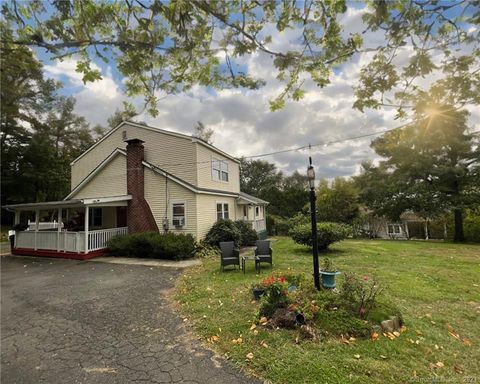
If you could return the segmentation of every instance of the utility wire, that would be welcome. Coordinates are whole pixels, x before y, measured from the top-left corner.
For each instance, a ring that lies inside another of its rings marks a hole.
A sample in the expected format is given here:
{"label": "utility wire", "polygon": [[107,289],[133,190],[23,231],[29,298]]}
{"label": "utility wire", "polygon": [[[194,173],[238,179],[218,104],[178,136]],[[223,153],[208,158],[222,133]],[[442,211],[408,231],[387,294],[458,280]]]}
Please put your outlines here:
{"label": "utility wire", "polygon": [[[374,136],[390,132],[396,130],[401,129],[411,124],[410,122],[405,124],[389,129],[365,134],[336,140],[328,141],[291,148],[266,153],[257,155],[244,156],[245,159],[252,159],[265,157],[283,153],[293,152],[302,150],[345,142]],[[187,165],[198,164],[208,164],[212,163],[212,160],[208,160],[204,161],[191,162],[175,163],[169,163],[157,164],[156,166],[160,168],[163,167],[170,167]]]}

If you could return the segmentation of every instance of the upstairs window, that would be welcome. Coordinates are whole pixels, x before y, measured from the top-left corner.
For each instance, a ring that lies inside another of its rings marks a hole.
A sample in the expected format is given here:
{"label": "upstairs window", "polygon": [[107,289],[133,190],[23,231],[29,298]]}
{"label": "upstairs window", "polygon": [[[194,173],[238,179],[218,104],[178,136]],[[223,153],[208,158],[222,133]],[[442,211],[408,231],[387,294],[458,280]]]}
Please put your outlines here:
{"label": "upstairs window", "polygon": [[225,219],[229,219],[229,208],[228,203],[217,203],[216,206],[217,206],[216,211],[217,209],[217,220]]}
{"label": "upstairs window", "polygon": [[177,203],[172,203],[172,223],[174,227],[184,227],[186,222],[185,217],[185,202],[175,202]]}
{"label": "upstairs window", "polygon": [[229,182],[228,163],[229,162],[220,160],[214,159],[212,161],[212,179],[216,181],[220,181]]}

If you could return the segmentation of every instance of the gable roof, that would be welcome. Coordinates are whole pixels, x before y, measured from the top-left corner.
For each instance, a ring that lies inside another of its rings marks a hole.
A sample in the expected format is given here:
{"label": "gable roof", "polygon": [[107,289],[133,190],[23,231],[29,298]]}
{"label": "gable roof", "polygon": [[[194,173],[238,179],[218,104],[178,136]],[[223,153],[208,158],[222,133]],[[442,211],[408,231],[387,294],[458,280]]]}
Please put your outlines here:
{"label": "gable roof", "polygon": [[124,121],[108,132],[98,141],[90,147],[84,152],[71,162],[70,165],[74,164],[85,155],[102,142],[108,137],[123,126],[128,125],[168,135],[185,139],[191,140],[192,143],[197,143],[208,148],[213,151],[235,162],[240,163],[238,159],[232,156],[210,144],[198,138],[192,136],[179,133],[158,128],[142,124],[129,121]]}
{"label": "gable roof", "polygon": [[[142,164],[156,173],[161,175],[174,182],[190,190],[195,193],[209,194],[225,196],[238,197],[238,193],[197,187],[186,181],[178,177],[173,175],[162,169],[144,160]],[[117,147],[116,149],[84,178],[63,200],[68,200],[77,193],[104,168],[118,155],[122,155],[126,157],[126,151]]]}

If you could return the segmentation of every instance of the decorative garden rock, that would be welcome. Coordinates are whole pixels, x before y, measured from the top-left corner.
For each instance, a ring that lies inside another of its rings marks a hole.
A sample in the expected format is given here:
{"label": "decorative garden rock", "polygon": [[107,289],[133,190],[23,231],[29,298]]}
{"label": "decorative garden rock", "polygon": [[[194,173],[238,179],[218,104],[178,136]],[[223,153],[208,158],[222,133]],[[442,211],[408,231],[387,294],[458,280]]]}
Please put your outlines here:
{"label": "decorative garden rock", "polygon": [[389,331],[390,333],[393,332],[395,330],[394,325],[394,324],[393,320],[389,319],[390,320],[385,320],[381,322],[381,326],[383,331],[388,333]]}

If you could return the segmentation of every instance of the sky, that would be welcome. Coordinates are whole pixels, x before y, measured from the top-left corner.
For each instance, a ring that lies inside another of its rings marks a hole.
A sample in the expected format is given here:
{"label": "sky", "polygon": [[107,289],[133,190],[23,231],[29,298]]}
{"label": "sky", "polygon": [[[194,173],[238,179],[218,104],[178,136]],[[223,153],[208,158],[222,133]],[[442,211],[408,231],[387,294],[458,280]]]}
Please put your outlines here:
{"label": "sky", "polygon": [[[191,135],[198,120],[214,130],[213,145],[234,156],[250,156],[312,144],[323,143],[380,131],[402,125],[404,121],[394,120],[395,110],[390,108],[362,113],[353,109],[353,86],[357,83],[360,68],[369,61],[372,53],[358,54],[336,70],[331,79],[331,84],[322,89],[307,81],[305,87],[307,94],[301,102],[289,101],[282,110],[274,112],[269,111],[269,102],[280,93],[284,86],[275,79],[275,71],[270,57],[260,52],[237,60],[251,74],[265,80],[267,85],[257,90],[230,89],[213,92],[206,88],[195,86],[187,93],[167,96],[158,103],[159,114],[156,118],[143,114],[137,117],[136,121],[143,121],[152,126]],[[108,118],[118,109],[122,109],[122,102],[128,100],[140,107],[142,101],[128,99],[123,92],[123,79],[112,64],[95,63],[102,72],[102,81],[83,84],[80,73],[75,72],[76,62],[74,58],[53,62],[42,56],[46,76],[61,80],[64,84],[63,94],[75,96],[76,102],[76,113],[85,117],[92,126],[98,124],[105,125]],[[338,176],[351,176],[359,173],[361,161],[378,159],[369,146],[372,137],[316,147],[311,150],[284,153],[261,158],[276,164],[286,175],[296,170],[304,173],[308,165],[308,156],[312,157],[317,177],[332,178]],[[343,24],[348,26],[344,33],[363,31],[362,8],[349,8],[343,18]],[[271,49],[284,50],[293,44],[297,36],[297,31],[287,31],[274,37]],[[366,46],[377,46],[383,42],[381,33],[371,33],[364,36]],[[480,111],[471,108],[472,115],[470,121],[471,126],[478,128],[480,121]],[[401,65],[405,63],[411,51],[407,46],[396,64]],[[434,76],[423,81],[435,80]]]}

